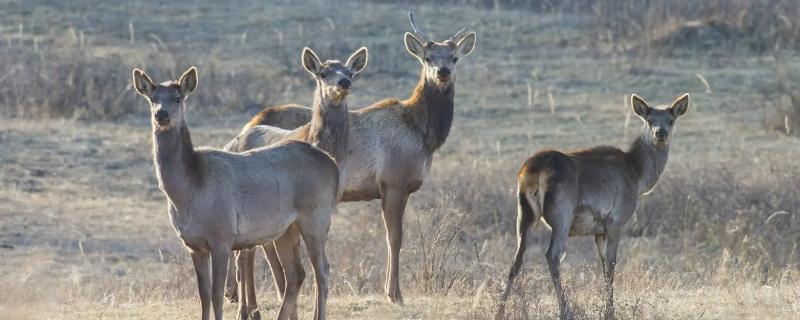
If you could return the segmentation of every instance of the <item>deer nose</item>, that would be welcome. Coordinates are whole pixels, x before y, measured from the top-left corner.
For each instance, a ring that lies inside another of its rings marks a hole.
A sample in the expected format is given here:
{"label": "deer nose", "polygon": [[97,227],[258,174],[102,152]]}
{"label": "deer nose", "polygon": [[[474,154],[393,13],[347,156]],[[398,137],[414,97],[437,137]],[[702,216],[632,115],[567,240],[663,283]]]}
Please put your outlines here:
{"label": "deer nose", "polygon": [[445,78],[450,76],[451,72],[451,70],[450,69],[446,67],[442,67],[437,70],[437,76],[441,78]]}
{"label": "deer nose", "polygon": [[667,130],[666,130],[662,128],[656,128],[655,131],[655,137],[658,139],[666,139],[667,137]]}
{"label": "deer nose", "polygon": [[338,81],[338,86],[344,89],[349,89],[349,88],[351,85],[351,80],[350,80],[346,78],[343,78]]}
{"label": "deer nose", "polygon": [[169,114],[167,111],[163,110],[159,110],[155,113],[154,117],[156,121],[160,124],[163,124],[169,120]]}

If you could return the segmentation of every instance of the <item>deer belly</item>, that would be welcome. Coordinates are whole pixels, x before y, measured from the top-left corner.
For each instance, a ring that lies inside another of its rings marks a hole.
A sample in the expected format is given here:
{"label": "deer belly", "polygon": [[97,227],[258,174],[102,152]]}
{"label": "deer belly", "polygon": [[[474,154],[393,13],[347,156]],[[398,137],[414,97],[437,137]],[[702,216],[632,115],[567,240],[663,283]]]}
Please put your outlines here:
{"label": "deer belly", "polygon": [[589,235],[602,234],[604,230],[600,214],[589,208],[584,207],[580,207],[575,211],[575,215],[569,232],[569,236],[585,236]]}
{"label": "deer belly", "polygon": [[297,216],[294,214],[284,216],[274,215],[269,217],[269,219],[240,219],[237,224],[237,231],[234,243],[234,248],[245,248],[270,243],[282,235],[295,220]]}

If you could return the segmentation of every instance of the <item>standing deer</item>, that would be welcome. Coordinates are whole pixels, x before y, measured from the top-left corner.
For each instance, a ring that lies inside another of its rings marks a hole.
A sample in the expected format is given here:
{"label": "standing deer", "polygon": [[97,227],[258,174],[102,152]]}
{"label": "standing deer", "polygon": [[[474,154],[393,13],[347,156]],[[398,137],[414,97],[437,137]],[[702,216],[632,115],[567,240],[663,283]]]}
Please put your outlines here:
{"label": "standing deer", "polygon": [[[288,140],[298,140],[310,143],[331,155],[340,169],[340,181],[344,181],[344,163],[348,149],[349,135],[347,98],[354,77],[365,69],[368,61],[368,50],[364,46],[355,52],[343,63],[337,60],[330,60],[322,62],[311,48],[304,48],[302,54],[302,63],[306,71],[310,73],[317,83],[313,95],[313,113],[310,122],[293,130],[288,130],[262,125],[258,125],[247,128],[225,147],[226,151],[240,152]],[[255,250],[251,249],[241,250],[237,260],[240,286],[239,293],[241,319],[246,319],[252,314],[253,319],[260,319],[257,307],[253,275]],[[280,295],[282,296],[286,288],[283,270],[274,246],[268,244],[263,246],[269,263],[275,271],[273,275]],[[229,293],[236,284],[229,276]],[[337,193],[337,198],[341,196],[343,183]],[[299,274],[304,275],[304,271],[300,267]]]}
{"label": "standing deer", "polygon": [[[350,112],[350,135],[349,152],[344,167],[346,174],[342,201],[366,201],[381,198],[388,250],[385,291],[391,303],[402,303],[402,296],[399,284],[399,255],[402,242],[402,226],[404,211],[409,195],[420,188],[431,167],[432,155],[446,140],[453,121],[456,67],[460,59],[470,54],[475,46],[476,34],[462,29],[445,41],[435,42],[426,40],[410,12],[409,17],[414,33],[405,33],[405,44],[407,51],[419,60],[422,65],[419,83],[413,91],[411,97],[403,101],[392,98],[381,101],[363,109]],[[263,110],[248,123],[245,128],[257,125],[266,125],[292,130],[308,122],[313,114],[311,109],[296,105],[287,105]],[[272,274],[281,274],[276,269]]]}
{"label": "standing deer", "polygon": [[559,266],[569,236],[594,236],[600,264],[604,272],[606,296],[605,318],[614,318],[613,297],[613,282],[618,246],[624,225],[636,210],[640,197],[653,190],[666,165],[675,121],[687,112],[689,105],[689,95],[685,94],[675,100],[670,107],[652,108],[638,95],[631,96],[633,112],[645,122],[642,133],[632,144],[627,152],[613,147],[603,146],[572,152],[563,152],[552,150],[541,151],[526,161],[518,175],[517,250],[508,275],[508,281],[500,299],[500,307],[495,319],[503,319],[506,300],[523,261],[529,228],[542,218],[552,231],[546,257],[559,305],[561,318],[569,318],[571,313],[562,287]]}
{"label": "standing deer", "polygon": [[215,319],[222,320],[223,295],[231,252],[272,242],[283,264],[287,286],[278,319],[286,319],[296,314],[297,294],[303,279],[294,271],[301,267],[297,253],[300,237],[304,240],[314,269],[316,284],[315,319],[324,319],[327,298],[329,266],[325,252],[325,243],[332,213],[336,206],[339,172],[335,162],[329,155],[305,142],[288,142],[239,154],[209,149],[194,149],[185,116],[185,99],[198,85],[197,71],[193,66],[181,76],[179,80],[155,84],[145,72],[139,69],[133,70],[133,88],[149,101],[152,120],[154,159],[159,186],[167,197],[170,220],[178,236],[190,252],[198,282],[202,319],[208,320],[212,303]]}

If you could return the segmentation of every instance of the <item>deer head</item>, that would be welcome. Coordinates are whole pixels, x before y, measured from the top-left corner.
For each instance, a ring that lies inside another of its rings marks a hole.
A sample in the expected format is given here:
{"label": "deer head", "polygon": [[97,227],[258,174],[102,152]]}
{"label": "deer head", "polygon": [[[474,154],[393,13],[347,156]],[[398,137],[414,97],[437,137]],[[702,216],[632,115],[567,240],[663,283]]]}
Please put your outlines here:
{"label": "deer head", "polygon": [[194,66],[185,71],[178,80],[169,81],[159,84],[155,84],[151,78],[142,70],[135,68],[133,71],[133,86],[137,93],[147,99],[149,103],[153,124],[157,130],[165,130],[182,125],[183,118],[183,109],[185,98],[197,88],[198,82],[197,71]]}
{"label": "deer head", "polygon": [[338,104],[345,99],[348,93],[354,77],[365,69],[368,61],[368,51],[366,47],[362,47],[356,51],[343,63],[338,60],[328,60],[322,63],[317,55],[312,49],[305,47],[302,53],[302,63],[306,71],[310,73],[316,81],[318,90],[324,101],[330,101]]}
{"label": "deer head", "polygon": [[427,40],[422,31],[416,24],[413,13],[409,13],[409,19],[414,33],[406,32],[404,40],[407,51],[417,58],[422,65],[424,70],[426,81],[433,83],[440,87],[449,84],[455,77],[456,67],[460,60],[470,54],[474,50],[476,39],[476,32],[465,32],[467,28],[463,28],[454,34],[448,39],[441,42]]}
{"label": "deer head", "polygon": [[671,141],[675,126],[675,121],[688,111],[689,103],[689,94],[687,93],[677,98],[670,107],[651,108],[643,99],[634,93],[631,98],[631,103],[634,113],[645,122],[645,131],[644,136],[647,141],[653,143],[656,147],[661,148],[667,147]]}

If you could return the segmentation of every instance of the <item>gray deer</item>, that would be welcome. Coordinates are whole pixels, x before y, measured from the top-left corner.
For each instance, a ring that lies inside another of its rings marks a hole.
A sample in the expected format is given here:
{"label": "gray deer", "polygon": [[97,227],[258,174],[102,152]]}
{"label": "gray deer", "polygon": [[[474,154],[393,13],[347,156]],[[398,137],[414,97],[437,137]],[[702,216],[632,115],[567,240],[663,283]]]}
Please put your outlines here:
{"label": "gray deer", "polygon": [[595,236],[599,262],[604,272],[606,296],[605,318],[614,318],[613,297],[613,282],[618,246],[624,225],[634,213],[638,205],[639,197],[653,190],[666,165],[676,120],[687,112],[689,105],[689,94],[684,94],[675,100],[670,107],[650,108],[643,99],[636,95],[631,96],[633,112],[645,122],[644,130],[626,152],[614,147],[602,146],[571,152],[548,150],[539,152],[525,162],[518,174],[517,250],[509,272],[506,286],[500,297],[500,306],[495,319],[504,318],[505,304],[514,280],[518,276],[526,247],[527,236],[531,226],[541,219],[552,229],[549,247],[546,253],[546,258],[560,308],[560,318],[570,318],[571,313],[562,287],[559,266],[569,236]]}
{"label": "gray deer", "polygon": [[301,235],[305,243],[314,269],[316,288],[315,319],[324,319],[327,298],[329,266],[325,252],[325,243],[332,213],[337,203],[337,192],[339,188],[339,173],[335,162],[329,155],[305,142],[288,142],[239,154],[219,150],[194,148],[185,115],[185,100],[198,86],[197,71],[193,66],[177,80],[155,84],[143,70],[133,69],[133,86],[136,92],[148,100],[151,112],[154,160],[159,186],[167,197],[170,220],[178,236],[189,250],[197,277],[202,319],[209,319],[211,305],[213,305],[215,319],[222,320],[224,291],[231,252],[273,242],[284,267],[288,287],[277,319],[286,319],[296,314],[297,294],[303,279],[294,270],[300,269],[297,251]]}
{"label": "gray deer", "polygon": [[[366,201],[381,198],[388,250],[385,291],[391,303],[403,303],[399,282],[399,255],[402,242],[402,225],[405,208],[409,195],[420,188],[431,167],[433,153],[443,145],[450,131],[454,112],[454,101],[457,64],[474,50],[477,34],[462,29],[443,42],[435,42],[426,40],[410,12],[409,16],[414,33],[405,33],[405,44],[407,51],[420,61],[422,67],[419,82],[409,98],[403,101],[393,98],[384,100],[362,109],[350,112],[350,135],[349,152],[343,168],[346,173],[342,201]],[[245,126],[266,125],[287,129],[294,129],[310,121],[313,110],[297,105],[287,105],[264,109]],[[280,274],[275,265],[271,264],[272,274]]]}
{"label": "gray deer", "polygon": [[[264,125],[258,125],[246,128],[224,148],[229,151],[240,152],[292,139],[308,142],[331,155],[340,169],[340,181],[344,181],[344,163],[348,149],[349,135],[348,107],[346,99],[351,89],[352,79],[366,68],[368,59],[368,49],[363,47],[354,52],[345,62],[334,60],[321,61],[315,52],[309,48],[304,48],[301,57],[303,66],[316,82],[316,87],[313,93],[313,113],[310,122],[293,130],[287,130]],[[240,319],[245,320],[251,315],[253,319],[260,319],[257,302],[253,275],[255,250],[247,249],[240,252],[237,263],[240,284],[238,297],[240,301]],[[280,271],[273,274],[281,299],[286,289],[283,270],[274,246],[268,244],[263,246],[268,261],[273,270]],[[235,287],[235,281],[229,276],[229,298]],[[341,197],[343,183],[341,184],[336,197]],[[297,272],[304,276],[304,271],[301,267]]]}

